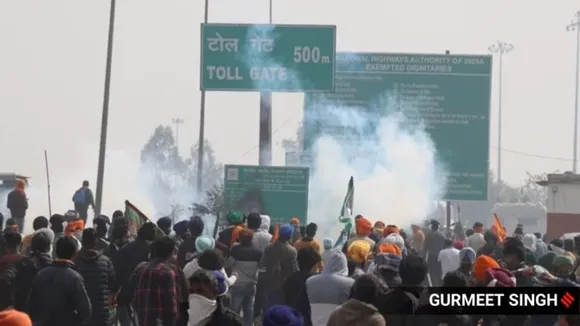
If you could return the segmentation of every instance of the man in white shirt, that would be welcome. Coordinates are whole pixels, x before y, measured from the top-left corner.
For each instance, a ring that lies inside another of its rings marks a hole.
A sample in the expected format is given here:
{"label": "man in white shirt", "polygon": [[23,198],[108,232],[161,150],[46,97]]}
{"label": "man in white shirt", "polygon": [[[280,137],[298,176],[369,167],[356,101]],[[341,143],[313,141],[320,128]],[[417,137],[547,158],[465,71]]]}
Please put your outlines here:
{"label": "man in white shirt", "polygon": [[445,239],[445,243],[446,249],[441,250],[438,257],[438,261],[441,265],[442,275],[442,280],[447,273],[458,269],[461,263],[459,253],[461,251],[453,247],[453,241],[450,239]]}
{"label": "man in white shirt", "polygon": [[474,233],[467,238],[464,243],[464,247],[469,247],[473,249],[476,253],[486,244],[483,233],[483,224],[479,222],[475,222],[473,228]]}

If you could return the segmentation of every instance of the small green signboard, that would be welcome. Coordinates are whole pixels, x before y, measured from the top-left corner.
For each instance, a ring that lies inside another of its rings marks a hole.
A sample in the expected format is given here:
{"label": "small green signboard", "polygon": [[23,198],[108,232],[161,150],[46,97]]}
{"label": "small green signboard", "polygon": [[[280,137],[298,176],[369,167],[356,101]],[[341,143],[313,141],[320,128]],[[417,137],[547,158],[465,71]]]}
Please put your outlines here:
{"label": "small green signboard", "polygon": [[289,223],[292,217],[298,217],[302,223],[306,223],[307,215],[309,175],[309,169],[302,167],[273,167],[259,166],[225,165],[225,190],[224,197],[226,213],[231,210],[238,210],[246,214],[254,212],[270,216],[272,223]]}
{"label": "small green signboard", "polygon": [[490,107],[492,56],[362,53],[338,53],[335,91],[315,94],[310,93],[305,95],[304,150],[309,151],[316,140],[324,134],[343,139],[342,143],[354,146],[360,141],[367,141],[372,137],[377,137],[375,131],[381,118],[393,112],[402,112],[409,125],[423,124],[434,143],[437,151],[437,157],[443,164],[448,173],[448,187],[444,200],[486,200],[488,193]]}
{"label": "small green signboard", "polygon": [[200,86],[202,90],[225,91],[272,91],[289,92],[330,91],[334,89],[334,83],[336,47],[336,26],[314,25],[262,25],[240,24],[201,24],[201,51]]}

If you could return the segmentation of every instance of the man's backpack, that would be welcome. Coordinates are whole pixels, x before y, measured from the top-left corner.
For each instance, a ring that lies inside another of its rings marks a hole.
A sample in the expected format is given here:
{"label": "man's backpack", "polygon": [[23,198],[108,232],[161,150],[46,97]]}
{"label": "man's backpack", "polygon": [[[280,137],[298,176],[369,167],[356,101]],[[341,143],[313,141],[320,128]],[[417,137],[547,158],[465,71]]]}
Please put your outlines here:
{"label": "man's backpack", "polygon": [[73,196],[73,203],[79,205],[83,205],[87,204],[87,193],[86,189],[82,188],[80,189],[78,189]]}

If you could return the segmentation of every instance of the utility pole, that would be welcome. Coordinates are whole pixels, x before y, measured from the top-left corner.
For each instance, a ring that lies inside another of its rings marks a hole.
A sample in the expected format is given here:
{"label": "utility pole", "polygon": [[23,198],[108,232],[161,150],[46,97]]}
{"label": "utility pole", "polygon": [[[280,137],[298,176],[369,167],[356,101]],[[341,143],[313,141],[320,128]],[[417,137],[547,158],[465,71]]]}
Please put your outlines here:
{"label": "utility pole", "polygon": [[[203,190],[202,178],[203,170],[204,147],[205,117],[205,90],[201,90],[200,120],[199,136],[198,141],[198,151],[197,174],[197,191],[200,196]],[[208,22],[209,8],[209,0],[205,0],[204,13],[204,23],[207,24]]]}
{"label": "utility pole", "polygon": [[512,44],[501,41],[497,41],[496,43],[489,46],[488,48],[490,53],[499,55],[499,74],[498,97],[498,140],[497,149],[498,153],[497,172],[497,180],[499,185],[501,186],[502,177],[501,172],[501,160],[502,146],[501,148],[502,140],[502,88],[503,56],[510,52],[514,47]]}
{"label": "utility pole", "polygon": [[579,91],[579,80],[580,58],[580,11],[575,12],[575,19],[571,23],[566,26],[567,31],[575,31],[577,39],[576,42],[576,60],[575,83],[575,94],[574,117],[573,144],[573,168],[572,170],[575,174],[577,171],[577,149],[578,127],[578,113]]}
{"label": "utility pole", "polygon": [[105,166],[106,148],[108,120],[110,92],[111,72],[113,48],[115,16],[116,0],[110,0],[110,6],[109,29],[108,36],[107,51],[105,77],[102,114],[101,129],[99,153],[96,192],[95,215],[100,215],[102,206],[103,187]]}
{"label": "utility pole", "polygon": [[[272,92],[260,92],[260,111],[259,134],[259,166],[272,166]],[[272,24],[272,0],[269,0],[269,24]]]}
{"label": "utility pole", "polygon": [[179,118],[176,118],[172,119],[172,122],[175,126],[175,140],[176,148],[179,155],[179,125],[184,123],[184,119]]}

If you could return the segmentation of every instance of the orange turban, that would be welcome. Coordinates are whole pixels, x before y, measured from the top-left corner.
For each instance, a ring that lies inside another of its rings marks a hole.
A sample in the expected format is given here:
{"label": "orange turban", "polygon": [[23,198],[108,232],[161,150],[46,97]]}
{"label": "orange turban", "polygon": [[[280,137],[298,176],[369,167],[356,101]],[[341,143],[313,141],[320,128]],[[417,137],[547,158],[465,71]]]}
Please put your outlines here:
{"label": "orange turban", "polygon": [[481,255],[477,257],[473,265],[473,276],[478,280],[483,282],[487,280],[486,271],[490,268],[498,268],[500,267],[496,260],[489,256],[485,255]]}
{"label": "orange turban", "polygon": [[292,219],[291,217],[290,224],[291,224],[295,226],[298,226],[300,223],[299,219],[295,217],[293,217]]}
{"label": "orange turban", "polygon": [[399,230],[397,226],[393,225],[389,225],[384,229],[383,236],[385,237],[389,235],[390,234],[395,233],[399,233]]}
{"label": "orange turban", "polygon": [[366,236],[367,236],[372,232],[372,228],[373,228],[372,224],[370,221],[363,217],[362,217],[355,221],[356,233],[357,235]]}
{"label": "orange turban", "polygon": [[68,222],[65,231],[65,235],[70,236],[76,231],[82,231],[84,228],[84,220],[80,219],[75,219],[77,220],[72,220]]}
{"label": "orange turban", "polygon": [[390,243],[383,243],[379,245],[378,249],[378,253],[387,253],[394,254],[398,256],[402,256],[402,252],[400,248],[394,244]]}

